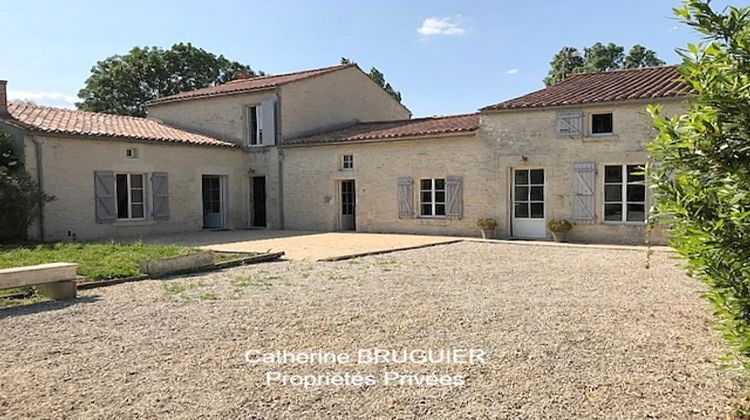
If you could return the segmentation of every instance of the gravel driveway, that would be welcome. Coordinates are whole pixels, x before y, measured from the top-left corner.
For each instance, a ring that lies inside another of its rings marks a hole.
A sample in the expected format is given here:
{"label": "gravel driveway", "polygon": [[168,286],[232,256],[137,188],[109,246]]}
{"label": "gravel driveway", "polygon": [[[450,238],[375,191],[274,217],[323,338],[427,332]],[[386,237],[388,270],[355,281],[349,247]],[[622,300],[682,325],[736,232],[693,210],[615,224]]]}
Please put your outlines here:
{"label": "gravel driveway", "polygon": [[[715,418],[726,414],[738,382],[729,371],[717,369],[722,347],[714,335],[706,305],[699,298],[700,286],[683,275],[666,253],[655,253],[647,270],[645,252],[464,242],[334,263],[284,262],[246,267],[166,281],[148,281],[85,291],[76,304],[53,303],[0,310],[0,416],[15,418],[393,418]],[[464,364],[294,365],[249,365],[245,360],[246,350],[326,351],[356,355],[358,350],[377,347],[391,349],[480,349],[486,353],[484,363]],[[387,372],[422,378],[432,373],[462,378],[464,385],[325,385],[308,387],[265,382],[269,370],[284,375],[362,374],[380,378]]]}

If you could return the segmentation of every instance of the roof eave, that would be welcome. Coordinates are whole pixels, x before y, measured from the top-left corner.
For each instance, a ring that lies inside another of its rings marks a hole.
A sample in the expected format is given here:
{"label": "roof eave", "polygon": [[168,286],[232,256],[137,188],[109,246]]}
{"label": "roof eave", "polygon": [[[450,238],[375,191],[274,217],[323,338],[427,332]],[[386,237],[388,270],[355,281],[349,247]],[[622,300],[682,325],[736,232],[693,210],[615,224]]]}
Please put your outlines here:
{"label": "roof eave", "polygon": [[103,141],[109,141],[126,142],[155,145],[175,145],[195,147],[208,147],[230,149],[240,149],[239,145],[233,143],[227,142],[223,144],[195,143],[175,140],[162,139],[164,140],[137,138],[122,136],[107,136],[77,133],[70,133],[44,130],[34,127],[19,127],[36,134],[46,137],[69,138],[79,138],[88,140]]}

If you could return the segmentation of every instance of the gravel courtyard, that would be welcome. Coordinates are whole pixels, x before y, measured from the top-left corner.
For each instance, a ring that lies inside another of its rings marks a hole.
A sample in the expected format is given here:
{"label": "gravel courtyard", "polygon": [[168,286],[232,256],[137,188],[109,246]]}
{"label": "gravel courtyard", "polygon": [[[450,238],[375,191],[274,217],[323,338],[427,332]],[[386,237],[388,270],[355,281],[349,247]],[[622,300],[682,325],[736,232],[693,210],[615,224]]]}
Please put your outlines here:
{"label": "gravel courtyard", "polygon": [[[702,287],[681,273],[668,253],[655,253],[647,270],[645,252],[465,242],[333,263],[281,262],[163,281],[147,281],[84,291],[76,304],[52,303],[0,310],[0,418],[472,418],[714,418],[726,416],[738,383],[731,372],[717,368],[723,347],[713,333],[707,305],[698,297]],[[358,349],[374,347],[392,349],[480,349],[486,352],[484,364],[250,365],[245,360],[246,350],[311,352],[321,350],[355,355]],[[268,370],[287,374],[320,375],[343,373],[383,376],[385,370],[417,375],[439,374],[464,377],[464,386],[363,385],[306,387],[265,382]]]}

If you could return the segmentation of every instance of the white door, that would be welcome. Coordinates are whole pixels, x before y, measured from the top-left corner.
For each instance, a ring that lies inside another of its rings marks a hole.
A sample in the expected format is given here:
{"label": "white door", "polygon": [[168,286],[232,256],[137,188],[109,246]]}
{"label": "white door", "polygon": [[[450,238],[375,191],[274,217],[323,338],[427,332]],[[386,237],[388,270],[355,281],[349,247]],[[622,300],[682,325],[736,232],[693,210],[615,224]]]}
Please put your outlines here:
{"label": "white door", "polygon": [[513,203],[512,214],[512,233],[514,237],[533,239],[546,238],[545,213],[545,193],[544,189],[545,181],[544,169],[513,169],[513,180],[512,199]]}

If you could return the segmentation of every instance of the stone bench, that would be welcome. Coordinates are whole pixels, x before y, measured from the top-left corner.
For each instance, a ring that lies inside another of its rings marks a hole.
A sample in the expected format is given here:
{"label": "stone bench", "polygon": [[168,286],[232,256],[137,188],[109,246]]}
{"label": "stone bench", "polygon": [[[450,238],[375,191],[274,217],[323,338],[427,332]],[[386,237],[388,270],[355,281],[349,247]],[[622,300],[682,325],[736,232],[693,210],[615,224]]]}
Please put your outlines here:
{"label": "stone bench", "polygon": [[0,289],[4,289],[33,286],[36,287],[38,293],[53,299],[59,300],[64,299],[75,299],[76,295],[76,274],[77,264],[67,263],[50,263],[30,266],[17,267],[6,269],[0,269]]}

